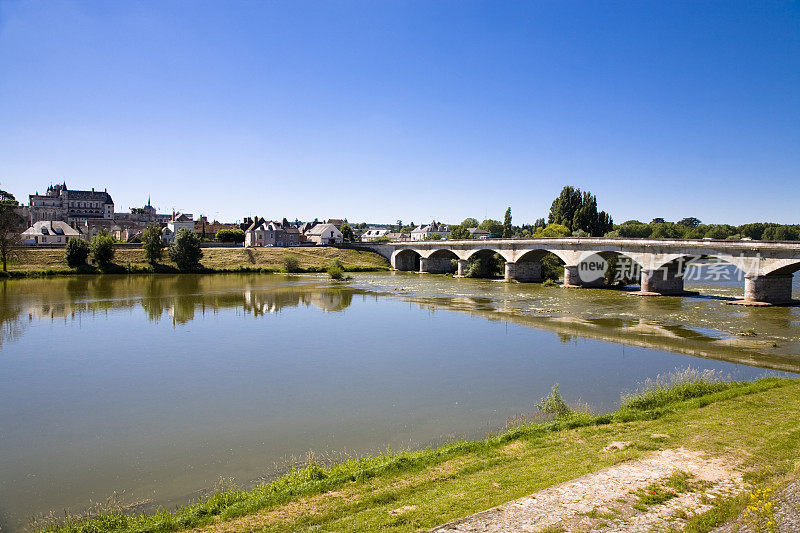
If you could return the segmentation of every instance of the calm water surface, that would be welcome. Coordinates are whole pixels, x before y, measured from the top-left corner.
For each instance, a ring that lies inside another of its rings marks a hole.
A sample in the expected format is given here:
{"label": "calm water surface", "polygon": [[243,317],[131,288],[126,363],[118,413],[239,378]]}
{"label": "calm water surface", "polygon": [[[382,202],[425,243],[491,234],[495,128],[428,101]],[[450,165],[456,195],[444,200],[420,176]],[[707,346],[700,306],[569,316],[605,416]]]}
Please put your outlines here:
{"label": "calm water surface", "polygon": [[[0,286],[0,523],[4,530],[24,529],[30,517],[53,510],[79,510],[120,490],[126,501],[168,506],[188,502],[224,476],[245,485],[279,472],[309,451],[332,457],[430,445],[457,437],[479,437],[503,427],[508,417],[535,410],[532,405],[557,382],[568,401],[584,400],[599,409],[614,409],[622,392],[647,378],[684,366],[719,370],[737,379],[751,379],[769,372],[800,371],[800,311],[796,308],[743,308],[725,305],[726,299],[741,295],[741,282],[699,285],[703,298],[647,298],[609,290],[567,290],[540,286],[396,273],[356,275],[348,284],[334,284],[319,276],[257,275],[94,277],[7,281]],[[736,335],[752,329],[756,336]]]}

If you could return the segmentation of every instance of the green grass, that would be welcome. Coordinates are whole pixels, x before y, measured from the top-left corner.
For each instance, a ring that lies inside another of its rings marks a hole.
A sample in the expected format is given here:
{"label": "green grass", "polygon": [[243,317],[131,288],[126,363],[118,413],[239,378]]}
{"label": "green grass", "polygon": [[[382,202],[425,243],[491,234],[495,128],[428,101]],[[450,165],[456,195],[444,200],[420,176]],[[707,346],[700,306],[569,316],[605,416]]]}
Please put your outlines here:
{"label": "green grass", "polygon": [[[715,381],[701,377],[692,389],[685,380],[675,385],[676,392],[645,387],[639,396],[628,396],[619,411],[601,415],[579,412],[542,423],[522,425],[483,440],[454,442],[437,448],[359,458],[327,466],[310,461],[308,465],[248,491],[230,487],[209,498],[169,511],[132,515],[114,510],[93,518],[72,519],[43,528],[53,532],[167,532],[199,527],[277,531],[321,528],[327,530],[367,530],[384,529],[404,531],[430,527],[493,506],[657,449],[685,445],[715,453],[747,450],[751,480],[762,481],[792,470],[800,454],[800,430],[795,412],[800,408],[800,382],[769,377],[752,383]],[[631,448],[607,454],[602,449],[612,440],[631,441]],[[677,473],[668,480],[672,491],[687,487],[691,481]],[[406,506],[413,509],[396,516],[388,511]],[[727,516],[723,508],[715,513]],[[652,390],[660,391],[654,400]]]}
{"label": "green grass", "polygon": [[[275,273],[279,272],[316,273],[325,272],[332,261],[338,261],[344,272],[385,271],[389,269],[388,261],[379,255],[369,251],[329,247],[309,247],[279,248],[266,247],[262,248],[203,248],[200,273]],[[70,268],[65,261],[63,249],[24,249],[16,260],[9,263],[7,272],[0,272],[0,277],[11,278],[40,277],[80,274],[179,273],[177,266],[168,260],[166,252],[163,260],[154,265],[145,262],[142,248],[126,248],[116,248],[113,264],[103,269],[90,265],[84,265],[77,268]]]}

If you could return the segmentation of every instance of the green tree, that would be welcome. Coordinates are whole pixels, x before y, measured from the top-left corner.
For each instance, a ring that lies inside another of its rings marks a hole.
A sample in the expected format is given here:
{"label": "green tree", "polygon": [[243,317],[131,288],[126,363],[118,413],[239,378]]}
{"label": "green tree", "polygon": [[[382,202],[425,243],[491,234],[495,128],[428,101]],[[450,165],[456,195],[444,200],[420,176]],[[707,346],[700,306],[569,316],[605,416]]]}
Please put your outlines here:
{"label": "green tree", "polygon": [[187,271],[195,270],[200,266],[199,262],[203,255],[200,239],[195,234],[195,233],[187,228],[182,228],[177,233],[173,242],[169,248],[169,256],[172,261],[175,262],[180,270]]}
{"label": "green tree", "polygon": [[652,225],[646,224],[636,220],[629,220],[615,227],[615,229],[620,237],[629,238],[645,238],[650,237],[652,230]]}
{"label": "green tree", "polygon": [[344,242],[353,242],[355,239],[355,234],[351,226],[347,223],[343,223],[340,228]]}
{"label": "green tree", "polygon": [[479,224],[478,220],[474,218],[468,217],[462,221],[461,226],[465,228],[466,229],[472,228],[476,228],[480,225]]}
{"label": "green tree", "polygon": [[539,229],[534,233],[534,237],[546,237],[551,238],[566,237],[571,235],[571,231],[566,226],[559,224],[550,224],[544,228]]}
{"label": "green tree", "polygon": [[535,222],[533,226],[534,231],[541,228],[545,228],[547,224],[544,218],[540,218],[535,221]]}
{"label": "green tree", "polygon": [[146,261],[151,264],[154,264],[161,259],[164,246],[162,238],[162,231],[159,225],[152,223],[147,226],[147,227],[142,234],[142,239],[143,251]]}
{"label": "green tree", "polygon": [[245,234],[244,230],[236,228],[238,229],[222,229],[218,230],[215,236],[215,239],[220,242],[239,243],[243,243],[245,240]]}
{"label": "green tree", "polygon": [[503,232],[503,227],[502,223],[496,220],[491,219],[487,219],[479,224],[479,228],[489,232],[492,237],[501,236]]}
{"label": "green tree", "polygon": [[689,218],[684,218],[678,221],[677,224],[682,226],[693,227],[691,228],[696,227],[701,224],[700,220],[694,217],[687,217]]}
{"label": "green tree", "polygon": [[568,227],[570,232],[580,229],[594,236],[601,236],[613,229],[613,222],[609,214],[602,211],[598,211],[596,197],[589,192],[583,192],[579,189],[567,186],[562,189],[559,196],[552,203],[548,219],[549,224],[559,224]]}
{"label": "green tree", "polygon": [[116,240],[104,230],[91,239],[90,248],[91,257],[95,264],[102,268],[108,267],[113,261],[115,253],[114,245]]}
{"label": "green tree", "polygon": [[450,231],[450,240],[465,240],[470,238],[470,234],[467,229],[464,225],[458,225],[454,226],[451,226]]}
{"label": "green tree", "polygon": [[750,238],[756,240],[760,240],[767,226],[765,223],[750,223],[742,225],[737,228],[737,232],[742,235]]}
{"label": "green tree", "polygon": [[512,220],[511,209],[512,208],[508,207],[505,213],[504,218],[502,234],[502,238],[509,238],[513,236],[514,232],[513,233]]}
{"label": "green tree", "polygon": [[18,213],[19,204],[16,200],[13,194],[0,189],[0,260],[2,263],[3,272],[7,271],[7,262],[16,254],[17,246],[21,240],[21,232],[25,230],[25,219]]}
{"label": "green tree", "polygon": [[85,265],[90,253],[89,244],[84,239],[73,237],[70,238],[65,247],[65,260],[68,265],[73,268]]}

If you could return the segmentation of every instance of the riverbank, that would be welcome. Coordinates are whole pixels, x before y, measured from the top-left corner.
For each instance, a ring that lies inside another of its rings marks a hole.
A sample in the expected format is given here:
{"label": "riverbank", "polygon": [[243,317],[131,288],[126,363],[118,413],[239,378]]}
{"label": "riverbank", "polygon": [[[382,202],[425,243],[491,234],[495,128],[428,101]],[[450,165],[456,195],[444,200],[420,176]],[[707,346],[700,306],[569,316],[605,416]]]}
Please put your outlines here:
{"label": "riverbank", "polygon": [[[569,411],[548,420],[536,414],[516,420],[523,423],[483,440],[450,444],[434,449],[361,458],[327,467],[310,458],[307,466],[249,491],[230,488],[200,502],[169,512],[128,516],[119,507],[91,520],[78,520],[45,529],[55,532],[140,531],[173,531],[193,529],[212,531],[252,530],[275,531],[318,529],[331,530],[393,530],[406,531],[433,527],[620,463],[651,457],[655,452],[681,449],[734,463],[743,483],[739,492],[704,500],[704,512],[695,516],[684,511],[667,522],[679,530],[702,531],[741,515],[752,491],[778,488],[800,472],[800,428],[796,414],[800,408],[800,381],[768,378],[753,382],[718,382],[690,374],[653,385],[633,397],[624,398],[620,410],[599,416],[586,411]],[[635,518],[604,511],[583,513],[596,526]],[[664,501],[634,494],[632,508],[642,513],[660,510]],[[558,402],[549,402],[551,412],[559,411]],[[774,518],[770,512],[763,512],[764,523]],[[683,479],[684,492],[694,482]]]}
{"label": "riverbank", "polygon": [[[203,248],[202,273],[246,272],[288,272],[287,263],[292,258],[297,262],[289,265],[292,272],[323,272],[332,261],[339,261],[345,271],[380,271],[389,269],[389,262],[378,254],[368,251],[326,247],[262,248]],[[146,262],[141,248],[117,247],[112,265],[102,271],[90,265],[78,268],[70,268],[65,262],[63,248],[22,249],[17,260],[9,263],[7,277],[24,277],[81,274],[112,273],[116,274],[137,273],[179,273],[177,266],[169,260],[166,249],[162,260],[154,266]]]}

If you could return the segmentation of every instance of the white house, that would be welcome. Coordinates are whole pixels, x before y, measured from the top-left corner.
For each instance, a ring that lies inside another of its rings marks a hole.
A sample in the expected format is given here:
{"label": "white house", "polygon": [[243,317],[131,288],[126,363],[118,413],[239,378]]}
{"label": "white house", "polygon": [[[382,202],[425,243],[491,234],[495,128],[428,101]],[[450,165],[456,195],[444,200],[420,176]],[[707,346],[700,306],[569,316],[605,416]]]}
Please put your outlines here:
{"label": "white house", "polygon": [[343,242],[343,235],[335,225],[327,223],[318,224],[306,231],[305,235],[307,241],[316,243],[318,245],[325,245],[341,243]]}
{"label": "white house", "polygon": [[360,237],[361,241],[366,242],[374,241],[382,237],[386,237],[391,231],[387,229],[371,228],[364,233]]}
{"label": "white house", "polygon": [[194,232],[194,225],[193,216],[190,214],[175,213],[162,231],[162,240],[167,244],[171,244],[179,230],[184,228]]}
{"label": "white house", "polygon": [[70,238],[74,237],[85,239],[84,235],[64,222],[60,221],[43,220],[36,222],[21,234],[22,241],[31,244],[66,244]]}
{"label": "white house", "polygon": [[434,221],[430,224],[425,226],[420,226],[411,231],[411,241],[420,241],[428,239],[432,234],[438,234],[445,238],[450,235],[449,227],[443,224]]}

